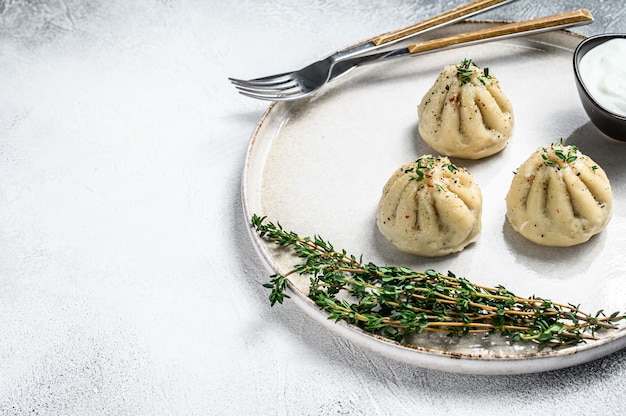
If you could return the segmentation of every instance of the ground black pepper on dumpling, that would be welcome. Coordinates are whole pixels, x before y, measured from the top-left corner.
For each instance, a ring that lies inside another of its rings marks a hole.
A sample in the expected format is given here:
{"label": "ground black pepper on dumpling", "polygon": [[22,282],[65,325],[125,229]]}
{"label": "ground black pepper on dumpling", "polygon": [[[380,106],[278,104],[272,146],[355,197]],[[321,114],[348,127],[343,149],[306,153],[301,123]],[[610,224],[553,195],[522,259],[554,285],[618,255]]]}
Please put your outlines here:
{"label": "ground black pepper on dumpling", "polygon": [[470,60],[465,60],[459,65],[447,65],[418,105],[419,130],[420,136],[429,146],[442,155],[470,159],[480,159],[497,153],[505,147],[513,133],[514,119],[512,104],[503,92],[498,81],[486,68],[482,70]]}
{"label": "ground black pepper on dumpling", "polygon": [[560,142],[536,150],[516,171],[506,198],[507,218],[512,227],[530,241],[547,246],[571,246],[586,242],[594,235],[600,233],[607,225],[612,215],[613,199],[610,183],[604,170],[575,146],[568,146]]}
{"label": "ground black pepper on dumpling", "polygon": [[468,171],[451,163],[447,157],[436,157],[426,155],[413,162],[405,164],[395,171],[384,186],[377,213],[378,228],[385,237],[400,250],[418,255],[430,257],[441,256],[460,251],[477,239],[481,230],[482,192]]}

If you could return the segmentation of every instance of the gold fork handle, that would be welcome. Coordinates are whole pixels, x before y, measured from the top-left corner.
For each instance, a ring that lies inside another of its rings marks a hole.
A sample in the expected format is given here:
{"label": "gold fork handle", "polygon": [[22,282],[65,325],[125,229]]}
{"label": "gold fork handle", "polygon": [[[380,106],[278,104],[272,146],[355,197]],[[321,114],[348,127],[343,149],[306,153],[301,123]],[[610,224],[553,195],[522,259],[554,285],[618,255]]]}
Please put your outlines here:
{"label": "gold fork handle", "polygon": [[477,0],[470,3],[463,5],[441,14],[405,28],[374,37],[370,40],[374,45],[378,46],[407,37],[414,34],[432,29],[444,24],[470,15],[475,14],[484,9],[497,6],[499,4],[509,0]]}
{"label": "gold fork handle", "polygon": [[586,8],[554,15],[521,22],[516,22],[497,26],[467,33],[455,35],[443,38],[427,41],[409,46],[408,51],[412,54],[429,51],[437,49],[444,49],[451,46],[476,42],[497,37],[502,37],[513,36],[531,31],[547,30],[564,26],[569,26],[586,23],[594,20],[591,14]]}

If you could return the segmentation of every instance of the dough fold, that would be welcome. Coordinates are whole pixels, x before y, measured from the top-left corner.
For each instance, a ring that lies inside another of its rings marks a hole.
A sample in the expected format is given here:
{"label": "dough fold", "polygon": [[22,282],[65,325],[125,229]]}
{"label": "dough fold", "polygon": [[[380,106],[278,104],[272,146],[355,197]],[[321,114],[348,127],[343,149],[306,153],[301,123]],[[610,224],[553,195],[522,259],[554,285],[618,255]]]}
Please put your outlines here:
{"label": "dough fold", "polygon": [[486,68],[482,70],[470,60],[465,60],[459,65],[449,65],[445,67],[429,90],[422,99],[417,110],[419,121],[418,127],[421,138],[432,148],[442,155],[470,159],[480,159],[497,153],[505,147],[513,133],[514,121],[513,109],[511,103],[502,90],[498,81]]}
{"label": "dough fold", "polygon": [[547,246],[571,246],[586,242],[594,235],[600,233],[607,225],[612,215],[613,205],[613,197],[609,180],[604,170],[575,146],[568,146],[560,142],[536,150],[516,171],[506,198],[507,218],[512,227],[530,241]]}
{"label": "dough fold", "polygon": [[413,162],[405,164],[395,171],[384,186],[377,213],[377,224],[381,233],[400,250],[414,254],[429,257],[441,256],[460,251],[476,240],[481,230],[482,196],[481,191],[468,171],[451,163],[447,157],[436,157],[425,155]]}

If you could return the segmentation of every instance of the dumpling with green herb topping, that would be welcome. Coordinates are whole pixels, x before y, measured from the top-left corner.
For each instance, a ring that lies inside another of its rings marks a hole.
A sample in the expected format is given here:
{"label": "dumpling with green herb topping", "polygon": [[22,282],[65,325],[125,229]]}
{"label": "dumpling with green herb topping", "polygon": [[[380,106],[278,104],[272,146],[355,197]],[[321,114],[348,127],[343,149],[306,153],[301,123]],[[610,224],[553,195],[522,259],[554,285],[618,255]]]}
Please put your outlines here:
{"label": "dumpling with green herb topping", "polygon": [[497,153],[505,147],[513,133],[514,119],[512,104],[502,90],[498,81],[485,67],[483,71],[471,61],[466,59],[458,65],[447,65],[429,90],[422,99],[418,107],[419,129],[420,136],[433,149],[443,155],[469,159],[480,159]]}
{"label": "dumpling with green herb topping", "polygon": [[516,171],[506,198],[507,218],[513,228],[527,239],[541,245],[566,247],[586,242],[594,235],[600,233],[607,225],[612,215],[613,197],[609,180],[604,170],[575,146],[565,144],[561,141],[548,146],[537,149]]}
{"label": "dumpling with green herb topping", "polygon": [[460,251],[478,238],[481,230],[482,198],[481,190],[468,171],[451,163],[447,157],[436,157],[426,155],[413,162],[405,164],[395,171],[384,186],[377,213],[377,224],[380,231],[391,243],[401,250],[413,254],[429,257],[441,256]]}

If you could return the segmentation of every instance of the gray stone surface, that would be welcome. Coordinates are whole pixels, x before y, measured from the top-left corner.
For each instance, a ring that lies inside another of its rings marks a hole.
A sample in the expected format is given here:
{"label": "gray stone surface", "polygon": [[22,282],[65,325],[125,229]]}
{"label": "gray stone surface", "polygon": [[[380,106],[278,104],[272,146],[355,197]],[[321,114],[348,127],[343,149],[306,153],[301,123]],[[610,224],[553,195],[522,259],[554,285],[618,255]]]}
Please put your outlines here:
{"label": "gray stone surface", "polygon": [[[289,301],[282,308],[269,308],[261,283],[267,274],[249,241],[241,207],[240,176],[249,139],[268,104],[239,96],[228,82],[227,76],[253,77],[291,69],[355,41],[411,23],[457,5],[463,1],[389,0],[373,2],[328,0],[221,1],[149,0],[145,1],[15,0],[0,2],[0,326],[0,415],[381,415],[414,414],[447,415],[623,414],[626,403],[626,355],[623,351],[587,364],[550,373],[493,377],[451,374],[407,366],[360,348],[324,329]],[[575,30],[583,34],[626,31],[626,18],[622,1],[521,1],[485,14],[483,18],[519,20],[588,6],[597,22]]]}

